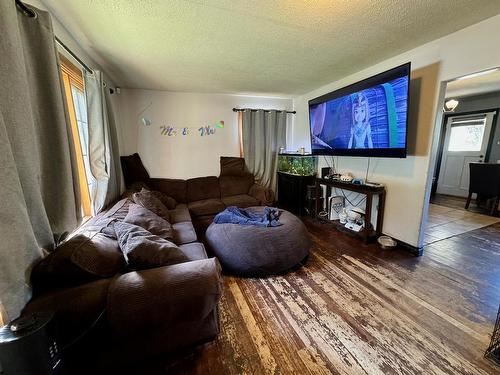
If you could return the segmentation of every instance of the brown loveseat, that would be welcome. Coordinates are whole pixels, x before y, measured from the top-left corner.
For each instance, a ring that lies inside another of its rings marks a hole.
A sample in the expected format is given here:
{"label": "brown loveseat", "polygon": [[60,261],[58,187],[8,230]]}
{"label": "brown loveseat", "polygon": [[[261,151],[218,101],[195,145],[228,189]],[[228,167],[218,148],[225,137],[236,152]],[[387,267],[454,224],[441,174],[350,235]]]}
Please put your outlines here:
{"label": "brown loveseat", "polygon": [[97,373],[96,363],[122,366],[146,356],[210,340],[219,333],[218,311],[217,307],[221,292],[220,266],[216,258],[208,258],[203,244],[198,242],[187,207],[183,204],[168,212],[173,232],[173,241],[187,258],[183,263],[135,271],[125,268],[125,262],[117,240],[110,233],[110,227],[125,222],[132,200],[125,198],[87,222],[73,235],[73,239],[80,235],[79,248],[91,249],[87,252],[65,246],[66,242],[35,266],[31,275],[34,296],[25,308],[23,314],[45,311],[55,311],[60,347],[68,346],[68,353],[81,361],[67,373]]}
{"label": "brown loveseat", "polygon": [[160,191],[174,198],[180,207],[186,205],[193,219],[193,223],[200,234],[209,226],[215,215],[229,206],[247,207],[265,205],[271,205],[275,199],[273,191],[255,182],[255,177],[246,168],[244,159],[236,157],[220,157],[220,177],[212,176],[192,178],[187,180],[162,178],[151,178],[143,165],[139,155],[136,153],[129,156],[121,157],[122,168],[127,188],[131,188],[138,183],[143,183],[150,189]]}

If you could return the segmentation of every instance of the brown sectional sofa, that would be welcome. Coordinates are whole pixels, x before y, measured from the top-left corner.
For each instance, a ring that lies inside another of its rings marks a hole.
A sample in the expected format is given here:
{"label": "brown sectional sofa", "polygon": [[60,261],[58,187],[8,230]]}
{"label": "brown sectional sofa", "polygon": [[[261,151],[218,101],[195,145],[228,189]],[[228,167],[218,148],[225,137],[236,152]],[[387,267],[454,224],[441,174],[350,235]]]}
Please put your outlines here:
{"label": "brown sectional sofa", "polygon": [[236,157],[220,157],[220,164],[221,171],[219,177],[214,176],[200,177],[185,180],[162,178],[151,178],[142,163],[138,153],[121,158],[123,172],[127,188],[131,188],[138,183],[144,183],[149,189],[163,192],[175,199],[179,207],[187,207],[193,219],[193,223],[199,234],[202,234],[212,221],[214,216],[229,206],[247,207],[265,205],[272,205],[274,200],[274,192],[255,182],[254,176],[247,171],[244,159]]}
{"label": "brown sectional sofa", "polygon": [[[231,205],[243,207],[270,204],[275,200],[273,192],[254,182],[254,176],[247,172],[243,158],[221,158],[221,173],[219,177],[211,176],[185,180],[150,178],[136,153],[121,160],[127,186],[146,184],[151,190],[162,192],[175,199],[174,206],[168,213],[173,232],[173,241],[187,258],[185,262],[171,265],[139,270],[127,268],[113,228],[114,222],[124,221],[129,211],[131,191],[126,192],[125,197],[81,226],[71,237],[84,236],[77,241],[67,241],[64,252],[59,248],[33,268],[31,276],[34,296],[24,309],[23,314],[50,311],[54,312],[60,348],[67,346],[66,359],[70,364],[70,373],[97,373],[104,368],[108,373],[144,357],[211,340],[219,333],[218,304],[221,294],[221,268],[216,258],[208,258],[203,244],[199,242],[195,226],[200,234],[212,221],[214,215]],[[98,247],[98,254],[72,249],[72,242],[94,249]],[[39,271],[59,269],[59,273],[50,275]],[[78,266],[86,268],[84,273]],[[110,272],[117,267],[118,271]]]}
{"label": "brown sectional sofa", "polygon": [[[68,356],[78,359],[76,367],[71,368],[72,373],[96,373],[95,362],[100,363],[101,368],[112,368],[132,362],[143,357],[210,340],[219,333],[218,304],[221,293],[221,268],[216,258],[208,258],[203,244],[198,242],[189,211],[185,204],[179,204],[174,210],[170,210],[170,221],[173,227],[174,241],[188,258],[187,262],[142,270],[124,269],[110,277],[103,278],[92,275],[92,279],[87,282],[72,280],[74,272],[67,272],[69,280],[53,278],[50,282],[37,275],[37,264],[32,272],[33,298],[24,309],[23,314],[45,311],[55,311],[60,347],[69,345]],[[101,249],[106,253],[99,256],[115,257],[117,252],[122,256],[116,240],[108,236],[110,225],[117,220],[124,220],[131,200],[126,198],[117,202],[114,206],[85,223],[73,235],[85,235],[90,242],[99,242]],[[85,261],[93,269],[103,269],[93,257]],[[61,266],[52,260],[48,268],[52,269]],[[70,261],[65,259],[64,267],[69,266]]]}

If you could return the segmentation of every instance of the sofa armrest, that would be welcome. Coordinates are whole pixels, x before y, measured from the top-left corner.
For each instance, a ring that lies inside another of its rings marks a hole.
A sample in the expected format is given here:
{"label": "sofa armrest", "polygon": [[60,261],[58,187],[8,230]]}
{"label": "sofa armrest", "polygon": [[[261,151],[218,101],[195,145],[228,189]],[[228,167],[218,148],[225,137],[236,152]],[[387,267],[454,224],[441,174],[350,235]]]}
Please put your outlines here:
{"label": "sofa armrest", "polygon": [[112,279],[103,279],[76,287],[51,291],[32,299],[24,308],[21,315],[28,315],[38,312],[51,311],[55,313],[55,322],[58,334],[58,338],[61,345],[66,345],[85,332],[92,326],[106,307],[108,292]]}
{"label": "sofa armrest", "polygon": [[253,197],[259,201],[261,205],[266,205],[271,206],[274,202],[275,195],[274,191],[259,184],[255,183],[256,184],[252,185],[249,191],[249,195]]}
{"label": "sofa armrest", "polygon": [[163,331],[167,335],[170,328],[180,323],[191,322],[195,323],[203,320],[216,309],[222,290],[221,267],[216,258],[211,258],[124,274],[115,280],[110,287],[108,295],[108,321],[112,329],[117,336],[141,336],[150,334],[161,335]]}

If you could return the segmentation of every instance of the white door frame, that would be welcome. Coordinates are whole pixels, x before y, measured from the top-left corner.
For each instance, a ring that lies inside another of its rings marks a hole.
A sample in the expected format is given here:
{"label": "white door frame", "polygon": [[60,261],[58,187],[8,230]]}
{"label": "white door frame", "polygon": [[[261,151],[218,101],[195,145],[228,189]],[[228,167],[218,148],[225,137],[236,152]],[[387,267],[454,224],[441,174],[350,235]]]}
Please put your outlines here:
{"label": "white door frame", "polygon": [[[484,162],[490,140],[492,125],[496,111],[486,111],[473,114],[458,114],[454,116],[448,116],[445,128],[445,134],[443,146],[441,153],[440,170],[437,182],[437,192],[441,194],[446,194],[455,196],[468,197],[468,177],[469,173],[468,162]],[[477,151],[455,152],[447,150],[450,139],[451,128],[454,120],[464,120],[482,116],[486,117],[484,134],[482,139],[481,150]],[[459,182],[458,186],[450,185],[445,185],[446,171],[446,166],[449,157],[459,157],[464,159],[459,161],[460,165],[457,175]]]}

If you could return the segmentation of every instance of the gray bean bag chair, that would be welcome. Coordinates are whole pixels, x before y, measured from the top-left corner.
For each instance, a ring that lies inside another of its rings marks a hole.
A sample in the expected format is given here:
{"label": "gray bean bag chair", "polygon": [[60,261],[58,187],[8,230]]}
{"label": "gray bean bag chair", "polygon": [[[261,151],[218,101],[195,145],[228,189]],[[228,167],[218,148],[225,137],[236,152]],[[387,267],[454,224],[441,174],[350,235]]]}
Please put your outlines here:
{"label": "gray bean bag chair", "polygon": [[[291,213],[282,210],[280,221],[283,225],[276,227],[260,227],[248,225],[230,224],[218,224],[212,223],[206,231],[206,241],[216,255],[226,272],[243,276],[263,276],[282,273],[297,265],[308,256],[311,245],[310,237],[302,221]],[[251,210],[262,211],[264,207],[252,207]]]}

